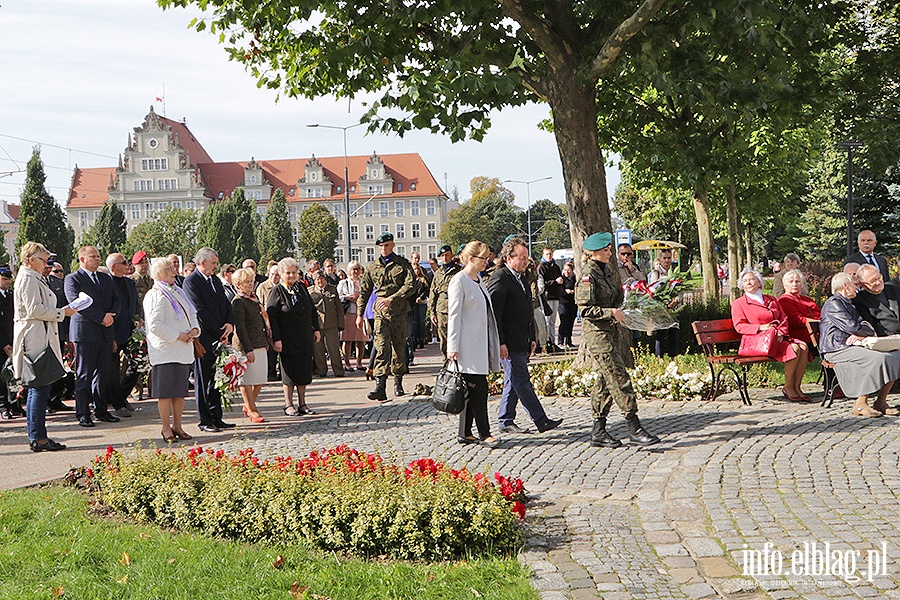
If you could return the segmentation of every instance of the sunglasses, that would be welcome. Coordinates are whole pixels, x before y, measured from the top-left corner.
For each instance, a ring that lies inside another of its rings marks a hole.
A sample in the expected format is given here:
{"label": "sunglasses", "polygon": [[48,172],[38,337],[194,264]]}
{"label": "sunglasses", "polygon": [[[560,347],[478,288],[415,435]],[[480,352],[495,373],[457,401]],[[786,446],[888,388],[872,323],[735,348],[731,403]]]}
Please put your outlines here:
{"label": "sunglasses", "polygon": [[619,255],[624,256],[632,256],[635,254],[632,252],[619,252]]}

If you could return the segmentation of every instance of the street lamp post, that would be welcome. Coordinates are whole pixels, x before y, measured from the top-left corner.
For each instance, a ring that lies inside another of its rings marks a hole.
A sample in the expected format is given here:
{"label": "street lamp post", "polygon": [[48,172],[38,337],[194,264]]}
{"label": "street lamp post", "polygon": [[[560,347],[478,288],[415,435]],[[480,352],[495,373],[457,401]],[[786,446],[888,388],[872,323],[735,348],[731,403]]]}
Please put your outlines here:
{"label": "street lamp post", "polygon": [[847,256],[852,255],[854,246],[853,224],[852,220],[853,216],[853,158],[854,150],[863,146],[862,142],[856,142],[850,141],[848,142],[840,142],[837,144],[838,148],[847,151],[847,184],[848,188],[847,195]]}
{"label": "street lamp post", "polygon": [[549,180],[553,178],[551,175],[546,177],[540,178],[528,181],[515,180],[509,179],[503,181],[503,183],[509,182],[513,183],[526,184],[527,204],[527,217],[528,239],[528,243],[529,257],[532,253],[532,231],[531,214],[530,185],[537,182],[542,181]]}
{"label": "street lamp post", "polygon": [[317,124],[307,124],[308,128],[321,128],[341,130],[343,135],[344,176],[344,202],[345,224],[345,233],[347,252],[345,262],[352,260],[352,246],[350,232],[350,210],[349,175],[347,145],[347,130],[363,125],[363,123],[358,123],[345,127]]}

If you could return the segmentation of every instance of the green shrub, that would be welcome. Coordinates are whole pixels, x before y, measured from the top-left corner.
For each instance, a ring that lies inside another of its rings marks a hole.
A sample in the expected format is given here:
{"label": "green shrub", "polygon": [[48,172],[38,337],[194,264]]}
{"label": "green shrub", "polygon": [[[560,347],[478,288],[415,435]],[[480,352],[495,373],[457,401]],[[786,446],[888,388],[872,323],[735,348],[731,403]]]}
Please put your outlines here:
{"label": "green shrub", "polygon": [[367,556],[430,560],[513,551],[522,540],[518,520],[524,517],[524,487],[520,479],[510,480],[496,472],[493,483],[485,474],[452,469],[430,459],[418,459],[405,468],[385,464],[380,457],[341,446],[297,460],[285,456],[261,462],[250,448],[233,455],[195,447],[185,453],[137,450],[135,456],[127,458],[109,446],[105,455],[97,458],[90,473],[94,492],[105,505],[125,516],[182,531],[194,531],[233,540],[277,544],[305,542],[317,548]]}

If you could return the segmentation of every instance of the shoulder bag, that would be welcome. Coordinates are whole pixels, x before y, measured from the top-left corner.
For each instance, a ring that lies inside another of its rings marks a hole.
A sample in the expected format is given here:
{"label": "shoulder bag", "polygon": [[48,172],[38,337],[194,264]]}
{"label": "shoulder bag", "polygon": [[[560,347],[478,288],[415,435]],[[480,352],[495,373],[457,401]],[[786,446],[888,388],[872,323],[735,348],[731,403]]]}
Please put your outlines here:
{"label": "shoulder bag", "polygon": [[[39,388],[47,386],[55,382],[64,377],[66,373],[65,369],[49,344],[33,361],[27,354],[23,352],[23,364],[21,378],[22,387],[35,388]],[[45,327],[49,327],[45,321]]]}
{"label": "shoulder bag", "polygon": [[432,401],[432,405],[439,411],[454,414],[459,414],[464,410],[468,396],[468,386],[459,370],[457,361],[452,361],[455,370],[447,369],[451,361],[447,360],[436,378]]}

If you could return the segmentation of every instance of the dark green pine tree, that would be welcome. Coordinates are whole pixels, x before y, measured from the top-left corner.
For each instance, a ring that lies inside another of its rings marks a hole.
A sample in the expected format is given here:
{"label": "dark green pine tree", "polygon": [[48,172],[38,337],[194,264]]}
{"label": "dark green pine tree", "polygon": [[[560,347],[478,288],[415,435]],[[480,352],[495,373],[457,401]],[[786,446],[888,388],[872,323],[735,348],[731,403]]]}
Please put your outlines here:
{"label": "dark green pine tree", "polygon": [[338,224],[327,208],[320,204],[315,203],[302,213],[298,221],[298,253],[307,261],[315,259],[321,261],[327,258],[333,257],[337,242]]}
{"label": "dark green pine tree", "polygon": [[220,263],[233,262],[235,253],[235,241],[233,236],[234,226],[234,212],[231,206],[230,200],[211,202],[201,216],[197,231],[198,247],[208,247],[217,251]]}
{"label": "dark green pine tree", "polygon": [[294,247],[293,228],[289,220],[284,192],[280,189],[276,189],[271,199],[266,213],[259,230],[260,263],[265,263],[271,260],[277,260],[294,254]]}
{"label": "dark green pine tree", "polygon": [[247,196],[242,188],[237,188],[232,193],[229,203],[234,215],[234,223],[232,231],[232,237],[234,241],[234,253],[231,262],[237,263],[249,258],[259,262],[259,251],[256,234],[259,224],[259,216],[256,210],[256,202]]}
{"label": "dark green pine tree", "polygon": [[125,214],[113,199],[108,199],[103,205],[98,218],[85,237],[83,241],[94,245],[103,259],[111,253],[120,251],[125,245],[127,238],[127,227]]}
{"label": "dark green pine tree", "polygon": [[28,163],[24,190],[21,196],[21,206],[18,233],[15,246],[17,253],[26,242],[33,241],[41,243],[50,251],[56,254],[63,264],[71,263],[74,252],[74,231],[68,226],[66,217],[60,205],[48,192],[45,185],[46,177],[40,155],[40,149],[36,146]]}

